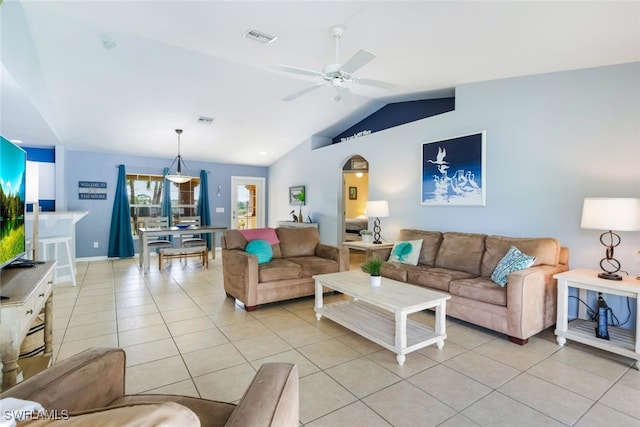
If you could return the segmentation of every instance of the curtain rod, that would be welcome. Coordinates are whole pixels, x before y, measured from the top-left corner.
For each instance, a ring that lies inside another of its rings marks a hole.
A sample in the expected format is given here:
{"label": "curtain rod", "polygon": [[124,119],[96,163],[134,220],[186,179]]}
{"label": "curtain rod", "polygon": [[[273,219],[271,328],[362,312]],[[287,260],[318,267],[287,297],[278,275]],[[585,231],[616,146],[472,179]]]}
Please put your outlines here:
{"label": "curtain rod", "polygon": [[[150,171],[146,173],[152,174],[152,170],[154,175],[155,174],[162,175],[163,169],[164,168],[159,168],[144,166],[130,166],[124,165],[125,167],[129,169],[129,168],[136,171],[142,170],[143,171]],[[212,172],[208,170],[204,171],[208,174],[209,174]],[[118,164],[114,166],[117,168],[122,164]],[[140,172],[129,172],[132,173],[142,173]]]}

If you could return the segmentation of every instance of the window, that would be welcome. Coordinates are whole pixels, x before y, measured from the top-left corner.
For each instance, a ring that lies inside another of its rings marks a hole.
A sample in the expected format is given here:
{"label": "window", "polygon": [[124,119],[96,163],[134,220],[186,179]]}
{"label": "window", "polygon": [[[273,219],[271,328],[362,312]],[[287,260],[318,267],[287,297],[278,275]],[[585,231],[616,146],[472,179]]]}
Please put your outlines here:
{"label": "window", "polygon": [[[131,224],[133,235],[137,236],[141,221],[149,217],[161,216],[162,206],[163,177],[159,175],[127,174],[127,192],[129,199],[130,206]],[[172,214],[172,219],[174,224],[179,222],[180,217],[185,216],[197,216],[196,212],[199,193],[199,178],[193,178],[188,182],[181,184],[170,183]]]}

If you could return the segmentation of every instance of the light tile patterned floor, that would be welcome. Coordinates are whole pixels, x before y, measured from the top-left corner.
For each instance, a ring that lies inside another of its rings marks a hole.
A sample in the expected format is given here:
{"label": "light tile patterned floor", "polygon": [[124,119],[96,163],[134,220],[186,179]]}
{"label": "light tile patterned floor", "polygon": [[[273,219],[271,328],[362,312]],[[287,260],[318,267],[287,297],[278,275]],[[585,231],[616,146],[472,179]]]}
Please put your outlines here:
{"label": "light tile patterned floor", "polygon": [[[54,292],[54,355],[57,362],[91,346],[122,346],[127,352],[126,392],[130,393],[174,393],[226,401],[238,401],[260,364],[270,361],[286,361],[298,364],[300,379],[300,423],[305,426],[590,426],[640,426],[640,373],[631,367],[630,360],[574,343],[560,349],[550,328],[522,347],[509,342],[504,336],[448,318],[448,338],[442,351],[433,346],[408,355],[405,366],[397,366],[394,354],[326,319],[315,320],[312,297],[262,307],[248,314],[224,294],[220,256],[205,271],[194,259],[184,268],[177,259],[161,273],[154,267],[148,275],[141,275],[135,259],[78,263],[78,286],[56,285]],[[433,315],[420,312],[418,320],[433,325]]]}

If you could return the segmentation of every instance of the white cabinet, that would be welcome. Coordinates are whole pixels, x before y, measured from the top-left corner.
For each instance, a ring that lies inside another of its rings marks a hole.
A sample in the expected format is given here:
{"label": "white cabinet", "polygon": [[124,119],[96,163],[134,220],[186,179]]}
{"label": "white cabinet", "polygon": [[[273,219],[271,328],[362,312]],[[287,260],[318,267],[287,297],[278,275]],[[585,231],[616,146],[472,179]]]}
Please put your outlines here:
{"label": "white cabinet", "polygon": [[287,221],[278,221],[278,227],[297,228],[307,228],[311,227],[314,228],[318,228],[318,223],[301,222]]}
{"label": "white cabinet", "polygon": [[[640,363],[640,331],[636,325],[630,325],[631,329],[624,329],[613,326],[608,327],[610,340],[595,337],[596,322],[581,318],[568,322],[568,289],[571,287],[579,289],[583,299],[586,297],[586,291],[591,291],[634,298],[637,302],[640,291],[640,280],[626,276],[620,281],[602,279],[597,277],[598,272],[584,269],[576,269],[553,275],[557,279],[558,295],[558,301],[556,329],[557,341],[562,347],[568,339],[628,357],[635,360],[635,366],[638,370]],[[636,323],[640,316],[640,307],[636,302]]]}

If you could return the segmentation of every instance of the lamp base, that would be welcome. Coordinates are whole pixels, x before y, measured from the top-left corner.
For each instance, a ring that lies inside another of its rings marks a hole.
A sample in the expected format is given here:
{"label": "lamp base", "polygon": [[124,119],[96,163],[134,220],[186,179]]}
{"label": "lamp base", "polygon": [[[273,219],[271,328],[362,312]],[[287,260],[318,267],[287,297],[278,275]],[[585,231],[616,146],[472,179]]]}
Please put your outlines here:
{"label": "lamp base", "polygon": [[380,241],[374,241],[371,243],[376,244],[381,244],[384,242]]}
{"label": "lamp base", "polygon": [[603,272],[598,274],[598,277],[604,279],[611,280],[620,281],[623,279],[622,278],[619,274]]}

